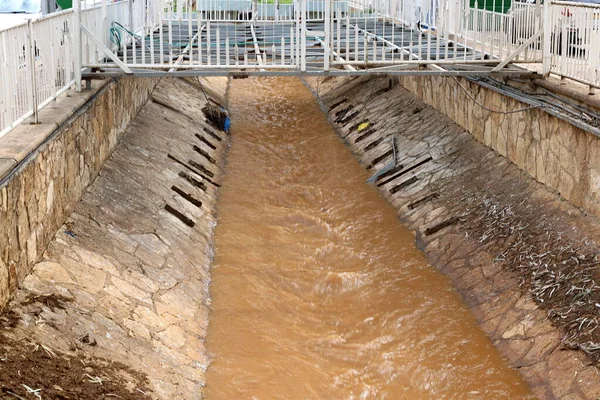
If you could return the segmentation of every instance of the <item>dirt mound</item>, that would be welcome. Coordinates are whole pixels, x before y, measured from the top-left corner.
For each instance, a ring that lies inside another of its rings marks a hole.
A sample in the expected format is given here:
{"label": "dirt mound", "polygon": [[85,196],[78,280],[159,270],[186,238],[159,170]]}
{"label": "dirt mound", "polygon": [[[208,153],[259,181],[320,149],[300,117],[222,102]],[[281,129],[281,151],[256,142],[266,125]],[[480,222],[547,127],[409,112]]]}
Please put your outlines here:
{"label": "dirt mound", "polygon": [[[0,399],[95,399],[123,399],[127,400],[152,398],[146,386],[147,381],[145,376],[130,369],[124,365],[104,359],[90,356],[84,346],[73,346],[72,353],[66,354],[57,351],[46,345],[38,343],[26,337],[16,339],[13,330],[20,322],[19,313],[9,310],[0,316]],[[49,296],[33,296],[25,300],[26,304],[42,304],[51,308],[62,308],[70,299],[53,295]],[[83,336],[79,342],[88,346],[93,346],[94,342]]]}

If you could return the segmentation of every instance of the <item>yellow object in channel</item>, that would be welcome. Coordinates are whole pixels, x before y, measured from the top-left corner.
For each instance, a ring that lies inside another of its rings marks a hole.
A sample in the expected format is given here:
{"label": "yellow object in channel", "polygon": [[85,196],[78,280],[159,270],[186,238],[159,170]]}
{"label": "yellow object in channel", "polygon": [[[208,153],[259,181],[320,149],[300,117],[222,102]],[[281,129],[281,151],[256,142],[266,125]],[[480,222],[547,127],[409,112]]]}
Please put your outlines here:
{"label": "yellow object in channel", "polygon": [[358,129],[358,133],[359,132],[365,129],[369,126],[369,122],[364,122],[359,125],[357,131]]}

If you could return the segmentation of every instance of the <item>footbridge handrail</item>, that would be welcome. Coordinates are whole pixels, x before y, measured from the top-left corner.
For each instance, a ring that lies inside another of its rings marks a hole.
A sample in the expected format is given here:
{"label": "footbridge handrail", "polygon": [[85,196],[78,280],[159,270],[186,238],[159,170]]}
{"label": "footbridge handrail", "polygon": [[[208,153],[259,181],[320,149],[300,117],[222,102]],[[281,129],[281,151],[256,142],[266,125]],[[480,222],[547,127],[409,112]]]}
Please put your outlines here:
{"label": "footbridge handrail", "polygon": [[0,30],[0,137],[28,118],[37,123],[39,110],[73,85],[80,91],[82,72],[87,79],[91,74],[155,76],[192,75],[262,75],[275,74],[340,75],[359,74],[483,76],[490,75],[555,74],[587,84],[591,90],[600,85],[600,5],[565,1],[515,0],[160,0],[82,0],[74,2],[74,8],[49,15],[8,29]]}

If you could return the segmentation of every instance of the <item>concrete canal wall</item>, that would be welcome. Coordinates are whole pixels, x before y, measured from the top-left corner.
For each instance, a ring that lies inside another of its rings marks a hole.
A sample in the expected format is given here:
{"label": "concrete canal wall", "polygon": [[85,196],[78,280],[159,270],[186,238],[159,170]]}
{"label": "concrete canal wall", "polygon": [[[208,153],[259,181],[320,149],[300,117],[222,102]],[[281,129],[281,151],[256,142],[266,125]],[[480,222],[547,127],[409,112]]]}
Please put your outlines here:
{"label": "concrete canal wall", "polygon": [[[580,207],[596,216],[600,216],[600,138],[564,119],[548,113],[544,108],[533,108],[528,104],[463,78],[425,77],[403,77],[398,80],[403,87],[448,117],[471,134],[475,139],[508,159],[536,180],[554,190],[561,196],[575,206]],[[489,109],[484,109],[473,100]]]}
{"label": "concrete canal wall", "polygon": [[[41,243],[37,256],[30,259],[33,265],[22,279],[7,308],[15,323],[1,333],[17,343],[21,340],[39,344],[72,361],[61,375],[72,376],[75,381],[68,390],[84,390],[89,380],[81,378],[79,362],[92,365],[107,360],[119,369],[118,378],[112,375],[107,379],[128,389],[126,398],[197,399],[201,395],[207,361],[203,342],[207,325],[209,270],[212,254],[212,231],[216,223],[216,200],[224,154],[229,142],[228,136],[207,121],[202,109],[208,104],[203,90],[210,99],[223,104],[229,82],[227,78],[212,78],[201,85],[197,79],[164,79],[144,95],[149,101],[141,105],[138,115],[111,140],[120,144],[110,153],[107,148],[104,162],[96,161],[99,171],[80,184],[82,192],[69,190],[72,179],[54,181],[55,191],[66,197],[60,214],[53,214],[54,231],[49,242]],[[95,125],[97,120],[114,121],[107,113],[117,104],[96,99],[89,109],[101,106],[101,110],[85,112],[82,118]],[[53,397],[56,388],[43,380],[38,383],[44,396]],[[70,158],[69,154],[50,152],[52,159]],[[102,376],[102,371],[87,371],[90,376]],[[6,388],[21,393],[21,384]],[[80,141],[89,141],[81,127]],[[49,195],[40,194],[45,203]],[[31,189],[46,194],[37,186]],[[66,149],[78,155],[74,148]]]}
{"label": "concrete canal wall", "polygon": [[[206,121],[201,109],[206,102],[197,80],[149,80],[124,78],[96,84],[94,91],[64,97],[43,111],[41,126],[22,125],[0,141],[0,308],[12,298],[10,309],[20,321],[10,335],[48,345],[65,354],[85,354],[118,361],[148,375],[146,385],[156,398],[195,398],[203,386],[207,359],[204,351],[212,228],[216,224],[215,207],[220,171],[229,138]],[[483,328],[515,369],[519,369],[539,399],[590,399],[600,397],[597,344],[600,340],[599,320],[591,317],[600,301],[595,284],[600,278],[595,268],[600,250],[598,137],[540,109],[461,79],[405,77],[398,80],[354,78],[309,79],[309,83],[326,104],[331,120],[364,167],[373,173],[391,167],[373,183],[396,208],[432,264],[449,275]],[[229,80],[213,78],[202,82],[210,97],[225,103]],[[65,303],[59,310],[36,301],[55,295]],[[489,112],[476,105],[471,97],[488,108],[503,112]]]}

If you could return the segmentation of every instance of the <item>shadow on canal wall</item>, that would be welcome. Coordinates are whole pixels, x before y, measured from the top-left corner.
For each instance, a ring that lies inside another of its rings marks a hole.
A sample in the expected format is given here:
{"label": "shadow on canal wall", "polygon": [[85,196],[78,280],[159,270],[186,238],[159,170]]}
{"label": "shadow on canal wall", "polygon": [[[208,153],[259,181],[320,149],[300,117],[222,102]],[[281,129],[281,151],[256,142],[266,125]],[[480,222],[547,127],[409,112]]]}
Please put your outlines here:
{"label": "shadow on canal wall", "polygon": [[[463,115],[463,123],[474,130],[474,135],[391,79],[311,78],[308,83],[323,101],[337,130],[364,167],[373,173],[387,171],[375,178],[374,184],[395,207],[401,220],[415,233],[417,243],[434,265],[450,277],[486,332],[512,365],[520,371],[540,399],[596,399],[600,394],[600,377],[597,370],[599,334],[597,312],[600,296],[596,282],[600,281],[597,238],[600,232],[599,221],[564,201],[552,188],[564,188],[565,197],[576,204],[590,205],[594,198],[592,158],[585,155],[596,145],[597,138],[544,115],[540,110],[502,117],[482,115],[460,94],[441,78],[404,78],[403,84],[420,93],[442,110]],[[488,93],[493,106],[507,110],[524,106]],[[548,184],[550,188],[537,182],[511,162],[511,158],[531,169],[537,179]],[[562,175],[578,176],[582,179],[563,182]],[[504,149],[496,152],[475,140],[474,136],[490,146]],[[574,158],[581,162],[575,167],[569,166]],[[566,144],[561,141],[569,134],[573,136]]]}

